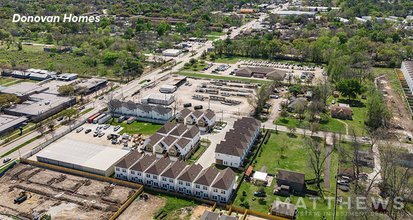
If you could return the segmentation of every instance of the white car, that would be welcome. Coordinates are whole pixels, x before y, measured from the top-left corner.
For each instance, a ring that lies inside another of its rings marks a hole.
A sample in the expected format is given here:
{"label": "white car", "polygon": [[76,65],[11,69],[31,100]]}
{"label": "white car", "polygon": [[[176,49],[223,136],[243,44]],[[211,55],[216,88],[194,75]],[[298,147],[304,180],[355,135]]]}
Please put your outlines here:
{"label": "white car", "polygon": [[279,107],[278,111],[281,111],[282,109],[283,108]]}
{"label": "white car", "polygon": [[335,100],[332,100],[332,104],[335,104]]}

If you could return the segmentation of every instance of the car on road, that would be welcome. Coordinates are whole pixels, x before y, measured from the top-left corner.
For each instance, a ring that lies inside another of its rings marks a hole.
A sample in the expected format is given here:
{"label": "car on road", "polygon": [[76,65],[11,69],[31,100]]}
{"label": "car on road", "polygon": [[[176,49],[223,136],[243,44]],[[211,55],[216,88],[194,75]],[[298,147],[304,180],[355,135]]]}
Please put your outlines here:
{"label": "car on road", "polygon": [[11,159],[9,156],[7,159],[6,157],[3,161],[3,163],[6,163],[10,161]]}
{"label": "car on road", "polygon": [[194,110],[203,109],[203,106],[201,105],[197,105],[199,106],[194,106]]}
{"label": "car on road", "polygon": [[87,134],[91,132],[93,130],[91,129],[86,129],[85,132],[85,134]]}
{"label": "car on road", "polygon": [[104,96],[102,96],[98,98],[100,99],[98,100],[102,100],[104,97]]}
{"label": "car on road", "polygon": [[345,186],[349,186],[349,184],[344,180],[339,180],[338,179],[337,184]]}
{"label": "car on road", "polygon": [[255,191],[254,194],[254,196],[261,197],[266,197],[267,196],[265,192],[257,191]]}
{"label": "car on road", "polygon": [[363,137],[360,139],[368,141],[371,139],[368,137]]}
{"label": "car on road", "polygon": [[278,111],[281,111],[282,109],[283,108],[279,107]]}
{"label": "car on road", "polygon": [[332,100],[332,104],[335,104],[335,100]]}
{"label": "car on road", "polygon": [[79,127],[76,131],[77,133],[81,132],[84,128],[83,127]]}
{"label": "car on road", "polygon": [[78,110],[80,111],[86,108],[84,107],[86,106],[81,106],[81,108],[80,106]]}
{"label": "car on road", "polygon": [[58,121],[64,120],[63,119],[62,115],[61,117],[58,117],[57,120]]}

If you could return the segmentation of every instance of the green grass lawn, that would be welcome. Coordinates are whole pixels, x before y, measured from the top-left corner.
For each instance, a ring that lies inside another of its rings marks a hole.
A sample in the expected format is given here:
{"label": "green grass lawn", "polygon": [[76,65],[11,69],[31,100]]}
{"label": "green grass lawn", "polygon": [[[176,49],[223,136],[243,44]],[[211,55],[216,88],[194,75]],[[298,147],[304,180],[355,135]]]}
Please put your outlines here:
{"label": "green grass lawn", "polygon": [[7,83],[9,84],[7,84],[3,86],[7,87],[23,82],[25,82],[38,83],[39,81],[32,80],[28,79],[19,79],[14,81]]}
{"label": "green grass lawn", "polygon": [[[314,178],[313,172],[308,165],[308,156],[303,147],[303,135],[290,136],[285,132],[277,132],[273,131],[267,143],[263,145],[262,152],[258,154],[257,158],[253,164],[254,170],[259,170],[264,166],[268,167],[268,173],[277,175],[278,169],[283,169],[306,173],[306,179]],[[240,188],[237,192],[236,197],[232,205],[242,207],[241,197],[244,197],[249,204],[249,209],[267,214],[270,206],[274,200],[279,199],[285,201],[287,197],[273,195],[273,188],[276,183],[275,177],[270,186],[264,188],[267,196],[262,199],[253,196],[254,192],[259,190],[261,187],[249,182],[242,182]],[[316,200],[316,209],[313,209],[313,201],[309,196],[305,197],[297,196],[290,196],[290,202],[295,205],[300,199],[300,204],[304,204],[308,208],[298,207],[298,215],[299,219],[318,219],[316,215],[322,214],[318,217],[327,216],[331,216],[326,219],[331,219],[334,212],[334,208],[328,209],[328,200],[320,199]],[[335,193],[335,181],[334,177],[337,170],[337,165],[338,153],[334,151],[331,155],[330,180],[330,189],[324,189],[324,197],[334,197]],[[337,219],[342,219],[346,210],[337,208]],[[337,193],[345,198],[351,195],[350,193],[344,193],[340,191]],[[315,190],[315,185],[311,185],[308,188]],[[334,207],[334,202],[331,202],[332,207]],[[282,145],[285,148],[282,150]]]}
{"label": "green grass lawn", "polygon": [[263,80],[259,80],[247,78],[231,77],[216,75],[201,74],[193,73],[189,73],[179,72],[176,74],[182,75],[194,77],[206,78],[217,79],[235,80],[245,81],[249,81],[252,83],[258,83],[267,84],[271,83],[271,81]]}
{"label": "green grass lawn", "polygon": [[164,207],[160,209],[153,213],[153,217],[155,218],[155,216],[161,211],[165,211],[162,213],[168,213],[168,215],[164,218],[162,219],[167,220],[169,220],[182,219],[178,217],[182,212],[181,213],[181,208],[201,205],[201,203],[191,200],[190,198],[186,199],[178,197],[174,197],[159,193],[153,192],[149,190],[145,190],[145,193],[147,193],[158,196],[158,197],[166,199],[166,203]]}
{"label": "green grass lawn", "polygon": [[205,37],[210,41],[212,41],[219,38],[220,37],[209,36]]}
{"label": "green grass lawn", "polygon": [[123,123],[119,123],[117,122],[117,118],[115,118],[115,120],[110,123],[112,126],[116,126],[119,125],[124,128],[121,132],[122,133],[136,134],[141,133],[144,135],[150,135],[154,134],[157,130],[163,126],[164,125],[150,123],[148,122],[140,122],[136,121],[130,124],[127,124],[125,120]]}
{"label": "green grass lawn", "polygon": [[6,77],[0,77],[0,85],[2,86],[8,83],[10,83],[17,80],[18,79]]}
{"label": "green grass lawn", "polygon": [[221,32],[211,32],[206,35],[211,35],[222,36],[226,34],[227,33]]}
{"label": "green grass lawn", "polygon": [[90,108],[88,109],[87,109],[84,111],[80,113],[79,114],[79,115],[83,115],[93,110],[95,108]]}
{"label": "green grass lawn", "polygon": [[139,84],[142,84],[148,81],[146,80],[141,80],[143,81],[139,82]]}
{"label": "green grass lawn", "polygon": [[[340,132],[344,134],[346,130],[345,129],[345,125],[336,119],[328,117],[329,118],[325,117],[325,118],[320,119],[319,123],[322,131],[328,131],[338,133]],[[309,120],[307,118],[300,121],[299,119],[291,118],[284,118],[280,117],[276,120],[275,124],[284,126],[291,125],[291,124],[298,128],[304,128],[306,123],[310,124]],[[289,113],[289,115],[293,115],[296,113]],[[308,133],[311,133],[311,131],[308,131]],[[307,129],[308,130],[308,126]]]}
{"label": "green grass lawn", "polygon": [[203,64],[198,63],[197,62],[196,67],[195,69],[192,65],[190,68],[186,69],[183,67],[179,70],[191,71],[194,71],[198,72],[200,71],[208,65],[207,63],[203,63]]}

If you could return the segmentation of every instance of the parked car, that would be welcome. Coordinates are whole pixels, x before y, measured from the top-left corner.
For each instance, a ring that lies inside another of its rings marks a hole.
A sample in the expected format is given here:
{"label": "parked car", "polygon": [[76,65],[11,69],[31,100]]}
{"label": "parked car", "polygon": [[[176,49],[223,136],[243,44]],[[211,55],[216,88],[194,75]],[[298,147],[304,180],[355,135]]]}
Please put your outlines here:
{"label": "parked car", "polygon": [[201,105],[197,105],[199,106],[194,106],[195,111],[196,110],[201,109],[203,109],[203,106]]}
{"label": "parked car", "polygon": [[368,137],[363,137],[360,139],[368,141],[371,139]]}
{"label": "parked car", "polygon": [[62,115],[61,117],[58,117],[57,120],[58,121],[64,120],[63,119]]}
{"label": "parked car", "polygon": [[98,136],[99,138],[105,135],[105,133],[103,132],[99,133]]}
{"label": "parked car", "polygon": [[104,97],[104,96],[102,96],[98,98],[100,99],[98,100],[102,100]]}
{"label": "parked car", "polygon": [[120,126],[118,125],[114,127],[114,131],[116,131],[120,129]]}
{"label": "parked car", "polygon": [[191,107],[193,105],[190,103],[186,103],[185,102],[184,107]]}
{"label": "parked car", "polygon": [[345,186],[349,186],[348,182],[347,184],[346,181],[342,180],[339,180],[338,179],[337,184]]}
{"label": "parked car", "polygon": [[86,129],[85,132],[87,134],[91,132],[93,130],[91,129]]}
{"label": "parked car", "polygon": [[332,100],[332,104],[335,104],[335,100]]}
{"label": "parked car", "polygon": [[266,193],[265,192],[255,191],[254,194],[254,196],[261,197],[266,197]]}
{"label": "parked car", "polygon": [[106,124],[103,128],[105,130],[109,128],[110,126],[110,124]]}
{"label": "parked car", "polygon": [[281,111],[282,109],[283,108],[279,107],[278,111]]}
{"label": "parked car", "polygon": [[93,137],[97,137],[99,135],[99,131],[95,131]]}
{"label": "parked car", "polygon": [[11,159],[12,158],[8,157],[4,159],[3,162],[4,163],[6,163],[10,161]]}
{"label": "parked car", "polygon": [[79,127],[76,131],[77,133],[81,132],[84,128],[83,127]]}

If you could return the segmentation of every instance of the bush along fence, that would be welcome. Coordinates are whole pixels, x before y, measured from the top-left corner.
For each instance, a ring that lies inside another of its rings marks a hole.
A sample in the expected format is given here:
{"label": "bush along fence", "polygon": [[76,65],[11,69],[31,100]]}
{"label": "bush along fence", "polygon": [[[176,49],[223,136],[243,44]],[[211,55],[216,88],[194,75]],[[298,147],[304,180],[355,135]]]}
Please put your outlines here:
{"label": "bush along fence", "polygon": [[15,161],[9,165],[8,166],[7,168],[0,173],[0,177],[1,177],[9,170],[14,167],[17,163],[17,161]]}

